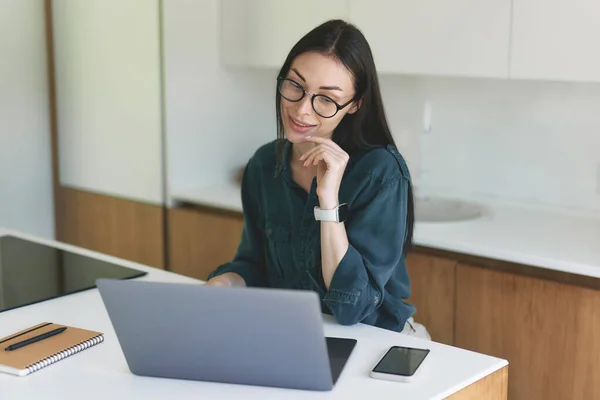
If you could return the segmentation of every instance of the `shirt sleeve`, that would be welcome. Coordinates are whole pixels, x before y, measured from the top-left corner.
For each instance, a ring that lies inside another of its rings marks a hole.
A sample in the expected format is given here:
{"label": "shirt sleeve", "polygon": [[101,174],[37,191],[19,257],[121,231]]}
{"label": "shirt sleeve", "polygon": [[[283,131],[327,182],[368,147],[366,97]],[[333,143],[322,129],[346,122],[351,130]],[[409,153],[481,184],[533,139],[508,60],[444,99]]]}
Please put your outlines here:
{"label": "shirt sleeve", "polygon": [[265,274],[264,259],[261,234],[258,228],[258,223],[257,216],[258,212],[257,203],[253,197],[253,193],[251,189],[257,187],[254,181],[254,177],[251,171],[251,160],[244,171],[241,188],[242,205],[244,217],[244,223],[241,240],[233,260],[221,265],[208,275],[208,279],[229,272],[237,273],[243,278],[247,286],[265,286]]}
{"label": "shirt sleeve", "polygon": [[398,268],[405,268],[403,261],[403,246],[407,229],[408,189],[408,178],[402,175],[391,178],[379,185],[367,201],[352,210],[346,225],[346,230],[349,242],[348,249],[338,266],[323,300],[341,325],[351,325],[359,322],[375,313],[387,312],[379,308],[384,299],[385,286]]}

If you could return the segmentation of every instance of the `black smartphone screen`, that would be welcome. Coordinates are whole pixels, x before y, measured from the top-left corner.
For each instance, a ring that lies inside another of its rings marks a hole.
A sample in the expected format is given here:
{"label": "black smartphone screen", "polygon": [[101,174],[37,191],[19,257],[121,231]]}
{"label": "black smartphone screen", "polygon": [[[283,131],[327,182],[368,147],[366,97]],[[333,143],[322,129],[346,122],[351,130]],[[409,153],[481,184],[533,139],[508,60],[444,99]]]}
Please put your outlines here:
{"label": "black smartphone screen", "polygon": [[413,375],[430,351],[427,349],[421,349],[396,346],[390,348],[385,355],[375,367],[373,371],[378,373],[382,373],[405,376],[409,376]]}

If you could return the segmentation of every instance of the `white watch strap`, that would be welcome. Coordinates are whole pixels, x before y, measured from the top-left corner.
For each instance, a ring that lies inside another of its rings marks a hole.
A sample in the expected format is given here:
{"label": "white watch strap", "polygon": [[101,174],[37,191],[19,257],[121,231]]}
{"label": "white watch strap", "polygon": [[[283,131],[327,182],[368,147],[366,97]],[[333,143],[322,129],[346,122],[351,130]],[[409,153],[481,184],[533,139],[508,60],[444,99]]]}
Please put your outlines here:
{"label": "white watch strap", "polygon": [[317,206],[315,206],[314,210],[314,214],[315,220],[322,221],[328,221],[337,222],[337,220],[338,212],[337,207],[333,209],[329,210],[325,210],[321,209]]}

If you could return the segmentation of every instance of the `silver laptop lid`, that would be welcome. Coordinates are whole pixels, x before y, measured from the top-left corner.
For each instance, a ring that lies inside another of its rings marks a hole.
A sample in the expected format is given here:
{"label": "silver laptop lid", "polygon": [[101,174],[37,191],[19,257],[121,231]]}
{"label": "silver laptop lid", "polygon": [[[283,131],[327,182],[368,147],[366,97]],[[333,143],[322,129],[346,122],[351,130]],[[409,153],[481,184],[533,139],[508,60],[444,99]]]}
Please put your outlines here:
{"label": "silver laptop lid", "polygon": [[314,390],[331,390],[333,385],[319,300],[317,293],[306,291],[273,289],[212,287],[199,284],[184,284],[100,279],[96,282],[131,372],[137,375]]}

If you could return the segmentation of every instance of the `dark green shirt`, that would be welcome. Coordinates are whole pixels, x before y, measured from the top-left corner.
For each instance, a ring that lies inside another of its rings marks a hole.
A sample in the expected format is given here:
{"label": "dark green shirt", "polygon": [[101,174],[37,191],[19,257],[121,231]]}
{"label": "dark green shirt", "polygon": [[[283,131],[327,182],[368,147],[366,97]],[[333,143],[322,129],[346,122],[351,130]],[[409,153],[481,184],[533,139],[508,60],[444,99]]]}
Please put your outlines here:
{"label": "dark green shirt", "polygon": [[349,215],[345,225],[350,246],[337,268],[328,291],[323,282],[321,266],[320,222],[315,220],[313,210],[319,203],[314,178],[309,194],[293,181],[289,161],[292,145],[285,141],[282,171],[277,172],[276,140],[259,148],[247,164],[242,183],[242,200],[245,222],[240,245],[233,260],[220,266],[210,274],[209,278],[227,272],[235,272],[243,278],[248,286],[311,290],[319,293],[323,312],[334,315],[340,324],[351,325],[360,322],[396,331],[402,331],[406,320],[414,314],[415,308],[404,300],[410,297],[410,284],[403,254],[403,244],[407,230],[407,208],[409,173],[406,163],[394,146],[376,148],[351,157],[346,168],[339,192],[340,203],[348,203]]}

